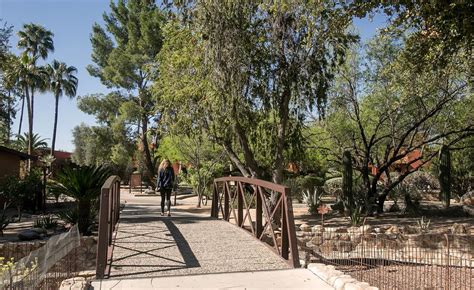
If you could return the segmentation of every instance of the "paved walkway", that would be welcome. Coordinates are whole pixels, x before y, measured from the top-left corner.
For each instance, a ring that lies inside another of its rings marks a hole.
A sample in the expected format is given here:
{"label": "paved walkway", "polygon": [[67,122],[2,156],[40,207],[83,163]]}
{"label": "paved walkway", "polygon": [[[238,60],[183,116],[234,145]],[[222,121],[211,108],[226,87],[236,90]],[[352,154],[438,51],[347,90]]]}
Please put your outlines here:
{"label": "paved walkway", "polygon": [[157,202],[143,203],[147,201],[143,199],[137,200],[129,199],[123,211],[114,243],[113,260],[111,266],[110,278],[131,278],[172,275],[178,275],[265,270],[284,269],[289,268],[288,264],[266,246],[241,229],[221,220],[212,219],[206,214],[194,214],[178,209],[172,210],[172,217],[160,217]]}
{"label": "paved walkway", "polygon": [[334,288],[327,284],[307,269],[289,269],[287,270],[281,270],[252,272],[226,273],[199,275],[179,276],[134,279],[112,280],[105,280],[101,282],[93,282],[93,289],[112,289],[116,290],[135,289],[165,289],[178,288],[182,289],[193,288],[204,288],[208,289],[212,288],[225,289],[246,289],[250,288],[255,289],[268,289],[283,288],[304,289],[333,290]]}
{"label": "paved walkway", "polygon": [[[294,287],[303,288],[304,284],[316,287],[312,280],[325,284],[311,273],[303,268],[301,273],[292,268],[268,247],[254,238],[243,230],[224,221],[211,219],[208,213],[192,213],[187,209],[194,205],[195,200],[181,201],[181,205],[172,209],[172,217],[160,217],[159,212],[159,197],[134,197],[124,192],[121,197],[127,203],[121,215],[115,240],[109,279],[93,282],[94,289],[152,289],[156,287],[260,287],[283,287],[284,283],[290,285],[297,280],[303,284]],[[285,269],[291,274],[282,274]],[[182,205],[191,201],[192,205]],[[264,284],[254,284],[257,280]],[[293,275],[296,280],[291,282]]]}

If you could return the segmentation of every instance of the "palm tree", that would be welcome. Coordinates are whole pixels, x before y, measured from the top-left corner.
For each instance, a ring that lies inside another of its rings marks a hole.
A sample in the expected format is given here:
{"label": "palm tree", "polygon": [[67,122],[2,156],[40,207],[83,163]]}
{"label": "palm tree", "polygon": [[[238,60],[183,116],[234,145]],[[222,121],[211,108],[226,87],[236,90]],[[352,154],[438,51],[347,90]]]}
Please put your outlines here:
{"label": "palm tree", "polygon": [[91,219],[91,211],[93,202],[98,200],[102,186],[110,174],[109,170],[102,167],[88,166],[82,166],[77,168],[65,167],[62,171],[58,173],[51,187],[55,192],[69,196],[75,199],[77,204],[78,220],[77,220],[80,233],[87,233],[90,231]]}
{"label": "palm tree", "polygon": [[[32,152],[36,153],[39,149],[43,149],[47,147],[48,145],[46,141],[46,139],[42,138],[37,134],[33,134],[31,143],[33,148]],[[24,152],[28,151],[28,147],[30,143],[29,140],[29,135],[26,133],[23,135],[18,136],[17,145],[17,146],[19,150]]]}
{"label": "palm tree", "polygon": [[72,99],[76,94],[78,80],[76,76],[77,70],[74,66],[67,66],[64,62],[60,62],[55,59],[52,64],[47,67],[47,70],[49,78],[49,89],[54,93],[55,99],[55,114],[53,132],[51,151],[50,155],[54,156],[56,137],[57,130],[58,112],[58,108],[59,98],[64,94]]}
{"label": "palm tree", "polygon": [[[37,24],[30,23],[23,26],[23,30],[18,32],[19,41],[18,42],[18,47],[25,49],[22,57],[24,65],[32,72],[36,72],[37,68],[36,63],[39,58],[46,59],[49,52],[54,52],[54,47],[52,38],[54,33]],[[34,81],[29,81],[24,88],[24,93],[27,103],[29,127],[28,128],[29,140],[32,140],[34,116],[34,94],[38,87],[38,82]],[[33,154],[32,144],[29,144],[28,153]],[[29,170],[32,164],[28,161],[28,168]]]}

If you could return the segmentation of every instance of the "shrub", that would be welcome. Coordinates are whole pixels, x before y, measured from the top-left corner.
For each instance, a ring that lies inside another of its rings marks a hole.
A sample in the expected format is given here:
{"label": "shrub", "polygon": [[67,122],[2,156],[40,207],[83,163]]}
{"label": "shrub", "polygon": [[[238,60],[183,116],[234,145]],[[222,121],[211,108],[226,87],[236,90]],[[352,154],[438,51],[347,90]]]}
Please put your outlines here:
{"label": "shrub", "polygon": [[108,170],[102,167],[88,166],[81,166],[76,168],[66,167],[59,173],[54,181],[53,188],[62,194],[72,197],[76,200],[77,208],[77,221],[80,233],[89,234],[90,232],[91,219],[93,204],[97,201],[102,186],[110,174]]}
{"label": "shrub", "polygon": [[41,216],[35,220],[34,225],[32,225],[36,228],[51,229],[57,228],[56,227],[58,223],[54,218],[52,215],[44,215],[46,216]]}

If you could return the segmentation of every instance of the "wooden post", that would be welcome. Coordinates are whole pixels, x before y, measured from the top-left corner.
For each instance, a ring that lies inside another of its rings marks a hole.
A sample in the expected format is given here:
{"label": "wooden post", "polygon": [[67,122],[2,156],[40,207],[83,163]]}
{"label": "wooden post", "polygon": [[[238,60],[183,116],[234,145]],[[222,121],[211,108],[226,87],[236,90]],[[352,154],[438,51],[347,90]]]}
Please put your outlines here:
{"label": "wooden post", "polygon": [[263,213],[262,208],[263,199],[261,189],[259,186],[256,186],[256,191],[257,189],[256,196],[256,234],[258,239],[261,236],[262,232],[262,217]]}
{"label": "wooden post", "polygon": [[285,201],[286,197],[285,193],[282,193],[282,197],[281,215],[282,219],[281,232],[281,254],[284,259],[288,260],[289,253],[289,249],[288,228],[288,223],[286,211],[287,210],[286,203]]}
{"label": "wooden post", "polygon": [[237,225],[240,227],[242,227],[243,223],[243,205],[244,191],[241,183],[239,182],[237,182],[237,186],[236,193],[238,194],[237,198],[238,202],[238,208]]}
{"label": "wooden post", "polygon": [[99,219],[98,240],[97,248],[96,265],[96,278],[101,279],[104,277],[106,265],[107,265],[108,241],[109,239],[108,236],[108,219],[109,197],[109,188],[103,188],[101,192],[100,201]]}
{"label": "wooden post", "polygon": [[286,213],[285,218],[287,226],[287,230],[289,242],[289,248],[291,253],[291,257],[292,263],[294,268],[298,268],[300,267],[298,251],[294,219],[292,204],[290,188],[285,188],[285,198],[283,201],[286,208]]}
{"label": "wooden post", "polygon": [[224,220],[229,221],[230,212],[229,211],[229,203],[230,197],[229,199],[230,192],[227,181],[226,183],[225,181],[224,196]]}

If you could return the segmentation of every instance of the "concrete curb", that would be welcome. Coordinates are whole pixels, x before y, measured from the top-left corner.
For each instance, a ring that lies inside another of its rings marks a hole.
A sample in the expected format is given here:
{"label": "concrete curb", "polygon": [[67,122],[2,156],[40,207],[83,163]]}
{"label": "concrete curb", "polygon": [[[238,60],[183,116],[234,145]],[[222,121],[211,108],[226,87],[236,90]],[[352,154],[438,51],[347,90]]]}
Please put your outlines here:
{"label": "concrete curb", "polygon": [[327,265],[319,263],[312,263],[308,265],[307,269],[324,281],[333,287],[337,290],[378,290],[378,288],[371,286],[365,282],[360,282],[353,278],[349,275],[347,275],[340,271],[335,269],[335,267],[331,265]]}

